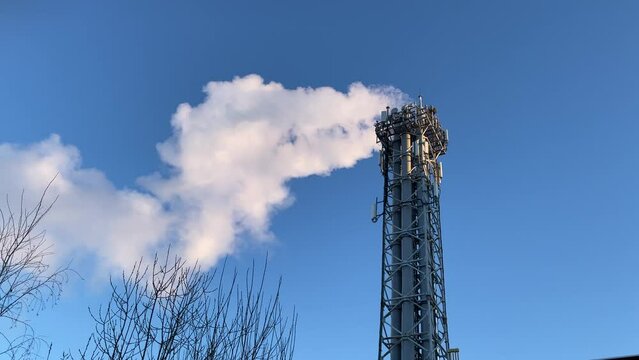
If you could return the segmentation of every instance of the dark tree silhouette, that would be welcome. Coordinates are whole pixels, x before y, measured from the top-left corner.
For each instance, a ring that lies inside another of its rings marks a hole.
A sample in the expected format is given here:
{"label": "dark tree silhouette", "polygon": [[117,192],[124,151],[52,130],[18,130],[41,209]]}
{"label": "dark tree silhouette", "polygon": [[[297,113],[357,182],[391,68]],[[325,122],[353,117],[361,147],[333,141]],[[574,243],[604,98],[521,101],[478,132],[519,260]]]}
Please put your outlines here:
{"label": "dark tree silhouette", "polygon": [[[151,265],[145,265],[141,259],[128,274],[123,273],[121,279],[111,280],[111,296],[107,304],[91,314],[95,321],[95,329],[85,349],[78,352],[77,358],[94,360],[147,359],[167,360],[178,359],[203,360],[290,360],[293,354],[297,316],[294,312],[289,318],[283,314],[280,298],[281,279],[273,295],[269,297],[265,294],[265,283],[266,265],[261,273],[256,274],[254,263],[240,282],[237,271],[230,276],[225,276],[226,263],[220,269],[209,272],[203,271],[199,265],[189,266],[183,258],[172,256],[168,250],[165,256],[156,256]],[[67,354],[66,359],[77,357]]]}
{"label": "dark tree silhouette", "polygon": [[68,279],[68,267],[53,268],[45,261],[52,254],[43,232],[37,230],[38,225],[50,210],[55,200],[48,204],[44,201],[48,186],[35,206],[31,209],[25,208],[23,193],[20,200],[19,208],[14,210],[7,199],[5,209],[0,208],[0,356],[7,358],[31,358],[43,342],[36,334],[25,315],[30,311],[39,311],[58,299],[62,290],[62,286]]}

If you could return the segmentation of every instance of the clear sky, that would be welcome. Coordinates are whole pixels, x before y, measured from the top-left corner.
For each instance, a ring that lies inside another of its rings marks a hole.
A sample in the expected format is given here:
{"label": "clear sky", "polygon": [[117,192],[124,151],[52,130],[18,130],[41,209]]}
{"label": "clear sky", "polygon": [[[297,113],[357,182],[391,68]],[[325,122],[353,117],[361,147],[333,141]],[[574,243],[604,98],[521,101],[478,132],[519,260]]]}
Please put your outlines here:
{"label": "clear sky", "polygon": [[[583,359],[639,353],[639,205],[639,147],[639,2],[632,0],[602,1],[455,1],[451,0],[349,1],[38,1],[0,1],[0,142],[29,146],[57,133],[65,145],[74,146],[82,157],[82,167],[99,169],[117,189],[140,189],[139,177],[167,169],[155,146],[173,135],[170,120],[180,103],[200,104],[204,99],[203,87],[210,81],[224,81],[254,73],[289,88],[328,86],[345,93],[352,82],[393,86],[412,96],[419,94],[438,107],[441,120],[450,133],[449,153],[445,156],[442,213],[450,339],[452,345],[461,348],[461,359]],[[269,216],[272,242],[246,240],[231,258],[242,267],[270,252],[272,276],[283,275],[286,306],[295,306],[299,314],[297,359],[374,359],[377,347],[381,243],[380,225],[370,223],[369,206],[383,189],[375,155],[350,168],[334,170],[330,176],[301,177],[287,182],[295,202]],[[89,277],[72,281],[56,307],[40,314],[33,324],[59,349],[81,347],[91,323],[86,307],[101,303],[104,287]]]}

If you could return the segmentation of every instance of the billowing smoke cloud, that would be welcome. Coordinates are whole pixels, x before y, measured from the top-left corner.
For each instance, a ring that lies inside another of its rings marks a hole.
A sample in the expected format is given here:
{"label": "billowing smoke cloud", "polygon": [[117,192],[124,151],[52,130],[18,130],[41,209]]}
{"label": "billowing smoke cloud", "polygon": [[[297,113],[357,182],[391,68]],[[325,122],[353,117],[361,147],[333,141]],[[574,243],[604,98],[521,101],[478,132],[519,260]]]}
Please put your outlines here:
{"label": "billowing smoke cloud", "polygon": [[58,173],[50,193],[59,194],[59,199],[46,222],[47,234],[54,242],[58,253],[87,253],[100,257],[105,265],[121,267],[169,243],[188,258],[209,266],[221,257],[234,251],[238,236],[246,232],[257,240],[270,238],[269,221],[274,211],[291,203],[292,199],[286,184],[288,180],[317,174],[326,175],[335,169],[351,167],[359,160],[369,157],[376,146],[372,125],[381,108],[401,102],[403,96],[398,90],[388,87],[370,88],[358,83],[351,85],[346,94],[327,87],[286,89],[279,83],[266,83],[258,75],[251,75],[228,82],[211,82],[204,88],[207,96],[204,102],[196,106],[181,103],[172,118],[173,136],[158,146],[160,157],[171,169],[168,174],[153,174],[139,179],[140,190],[117,189],[99,170],[82,168],[78,149],[64,143],[55,135],[42,142],[24,147],[5,144],[0,145],[0,188],[4,194],[23,190],[28,194],[36,194]]}

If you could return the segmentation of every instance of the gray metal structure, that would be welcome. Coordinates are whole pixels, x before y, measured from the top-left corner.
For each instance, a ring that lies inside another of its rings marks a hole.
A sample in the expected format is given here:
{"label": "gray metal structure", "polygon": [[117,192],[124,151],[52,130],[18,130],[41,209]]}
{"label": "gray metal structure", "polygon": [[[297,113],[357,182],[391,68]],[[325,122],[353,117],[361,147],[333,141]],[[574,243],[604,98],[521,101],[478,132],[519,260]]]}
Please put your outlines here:
{"label": "gray metal structure", "polygon": [[384,194],[381,214],[377,214],[377,204],[372,221],[383,218],[383,245],[381,303],[378,359],[403,360],[458,360],[458,349],[449,349],[444,280],[444,271],[440,216],[440,186],[443,173],[439,157],[446,153],[448,141],[447,131],[442,128],[434,106],[423,106],[421,96],[418,104],[406,104],[402,108],[383,111],[380,121],[375,124],[376,137],[381,145],[380,165],[384,180]]}

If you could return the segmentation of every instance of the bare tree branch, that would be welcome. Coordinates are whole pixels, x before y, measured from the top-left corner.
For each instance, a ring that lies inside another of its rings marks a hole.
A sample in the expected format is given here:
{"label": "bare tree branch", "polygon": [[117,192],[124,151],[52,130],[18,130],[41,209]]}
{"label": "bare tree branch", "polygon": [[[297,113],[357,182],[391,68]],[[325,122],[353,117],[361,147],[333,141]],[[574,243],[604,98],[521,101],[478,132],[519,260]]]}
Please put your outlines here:
{"label": "bare tree branch", "polygon": [[[138,261],[128,274],[123,273],[118,281],[111,280],[112,295],[107,304],[92,313],[96,326],[86,349],[78,352],[78,358],[95,360],[146,359],[169,360],[178,359],[207,360],[264,360],[268,359],[291,360],[294,348],[297,315],[293,312],[290,318],[284,315],[280,301],[280,281],[273,296],[269,297],[265,294],[266,263],[261,274],[256,274],[254,264],[245,274],[243,283],[239,284],[237,270],[228,279],[225,275],[226,261],[220,269],[209,272],[202,271],[198,265],[188,266],[184,260],[167,252],[162,258],[156,255],[152,264],[145,267],[143,260]],[[225,288],[225,280],[231,284]]]}
{"label": "bare tree branch", "polygon": [[25,316],[26,312],[43,310],[50,303],[55,303],[61,294],[62,286],[68,279],[69,266],[53,268],[45,261],[52,254],[51,246],[46,240],[44,231],[37,231],[37,227],[53,206],[55,199],[49,203],[45,203],[45,196],[52,182],[50,182],[33,208],[25,208],[23,192],[20,198],[19,208],[14,210],[8,198],[5,203],[5,209],[0,208],[0,321],[8,323],[10,329],[0,330],[0,354],[12,358],[28,358],[33,356],[41,343]]}

